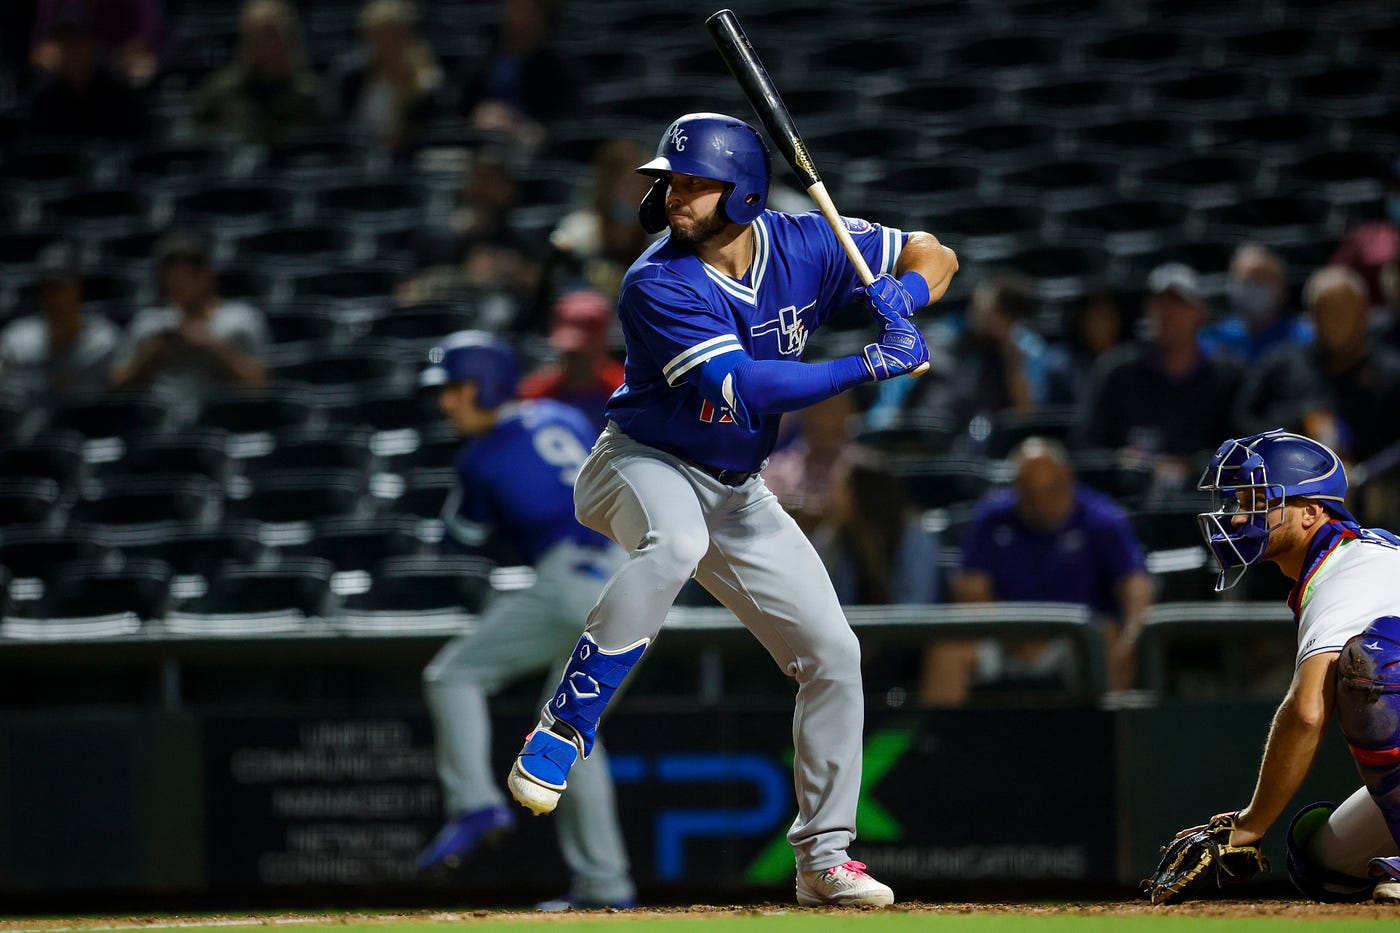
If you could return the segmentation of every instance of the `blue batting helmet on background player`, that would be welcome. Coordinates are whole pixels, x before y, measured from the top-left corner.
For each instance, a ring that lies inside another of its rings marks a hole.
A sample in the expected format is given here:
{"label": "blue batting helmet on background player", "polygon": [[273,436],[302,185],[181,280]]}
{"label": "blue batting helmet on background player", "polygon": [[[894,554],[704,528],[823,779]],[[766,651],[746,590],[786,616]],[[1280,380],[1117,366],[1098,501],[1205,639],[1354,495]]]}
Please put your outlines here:
{"label": "blue batting helmet on background player", "polygon": [[[1227,440],[1216,451],[1197,488],[1213,494],[1213,511],[1198,514],[1198,522],[1207,544],[1219,563],[1220,575],[1216,585],[1217,592],[1232,587],[1242,577],[1246,569],[1264,557],[1270,532],[1282,524],[1282,517],[1271,523],[1268,514],[1288,497],[1303,497],[1321,501],[1333,515],[1353,524],[1358,524],[1344,504],[1348,486],[1344,466],[1335,452],[1316,440],[1277,429],[1242,438]],[[1246,520],[1236,523],[1236,517],[1243,515]]]}
{"label": "blue batting helmet on background player", "polygon": [[481,408],[492,409],[514,398],[519,377],[519,368],[515,354],[509,346],[491,334],[481,331],[462,331],[450,335],[429,351],[429,367],[420,374],[420,386],[439,386],[471,381],[477,385],[476,404]]}
{"label": "blue batting helmet on background player", "polygon": [[641,203],[639,214],[642,226],[649,233],[656,233],[667,228],[665,204],[668,183],[667,173],[673,172],[726,182],[726,189],[719,206],[723,216],[735,224],[749,224],[765,210],[772,166],[767,148],[755,129],[737,118],[715,113],[691,113],[678,118],[663,133],[654,159],[637,168],[638,173],[655,177],[655,182]]}

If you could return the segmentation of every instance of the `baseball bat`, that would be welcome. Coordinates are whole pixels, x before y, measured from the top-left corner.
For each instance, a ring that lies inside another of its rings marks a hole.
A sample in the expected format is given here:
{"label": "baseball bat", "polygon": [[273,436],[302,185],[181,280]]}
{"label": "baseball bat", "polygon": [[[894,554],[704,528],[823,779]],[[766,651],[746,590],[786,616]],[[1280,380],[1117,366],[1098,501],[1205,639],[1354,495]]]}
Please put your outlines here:
{"label": "baseball bat", "polygon": [[[832,201],[790,113],[734,13],[723,8],[706,19],[706,28],[730,72],[738,83],[770,137],[819,209],[864,284],[872,284],[874,276]],[[917,376],[923,374],[929,368],[926,362],[910,374]]]}

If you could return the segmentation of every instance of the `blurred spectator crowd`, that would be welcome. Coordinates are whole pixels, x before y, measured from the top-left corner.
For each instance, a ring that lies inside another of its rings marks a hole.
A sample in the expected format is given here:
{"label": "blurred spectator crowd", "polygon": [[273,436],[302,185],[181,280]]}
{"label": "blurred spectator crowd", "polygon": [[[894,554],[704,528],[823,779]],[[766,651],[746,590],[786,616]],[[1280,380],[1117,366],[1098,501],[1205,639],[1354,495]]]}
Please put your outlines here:
{"label": "blurred spectator crowd", "polygon": [[[635,173],[664,124],[685,111],[749,112],[689,7],[682,3],[214,0],[37,0],[0,11],[0,199],[10,220],[0,238],[0,611],[15,620],[265,612],[292,601],[303,615],[410,605],[411,580],[444,579],[449,602],[466,591],[432,556],[456,440],[413,381],[427,348],[448,332],[479,327],[509,336],[531,370],[522,394],[563,398],[596,420],[623,373],[612,304],[623,272],[648,241],[635,218],[647,181]],[[1132,644],[1152,602],[1211,598],[1212,575],[1197,536],[1195,480],[1222,439],[1281,426],[1334,445],[1361,480],[1353,506],[1367,524],[1400,526],[1400,172],[1400,9],[1391,3],[1268,2],[1262,15],[1211,2],[860,3],[811,9],[773,0],[743,14],[843,211],[896,227],[930,230],[959,252],[962,270],[941,305],[918,315],[933,355],[930,375],[858,390],[794,415],[764,476],[828,561],[840,597],[854,604],[1061,600],[1088,605],[1105,619],[1110,687],[1133,686]],[[963,703],[979,683],[1060,676],[1057,645],[959,642],[869,663],[928,703]],[[869,338],[863,311],[851,307],[810,341],[807,358],[851,352]],[[1244,598],[1274,598],[1283,590],[1267,570]],[[806,210],[802,197],[776,190],[778,205]]]}

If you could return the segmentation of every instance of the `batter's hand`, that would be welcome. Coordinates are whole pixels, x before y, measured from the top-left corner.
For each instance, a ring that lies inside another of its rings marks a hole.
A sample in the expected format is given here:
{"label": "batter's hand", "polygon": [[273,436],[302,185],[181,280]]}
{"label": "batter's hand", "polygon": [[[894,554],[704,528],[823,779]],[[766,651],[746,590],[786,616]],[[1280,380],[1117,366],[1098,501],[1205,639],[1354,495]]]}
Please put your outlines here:
{"label": "batter's hand", "polygon": [[[926,286],[924,295],[916,297],[905,283],[888,273],[882,273],[873,280],[870,285],[857,289],[857,296],[868,304],[877,323],[885,323],[910,318],[917,309],[927,303]],[[921,296],[924,300],[918,303]]]}
{"label": "batter's hand", "polygon": [[928,362],[929,354],[922,334],[918,328],[902,317],[886,322],[878,341],[864,346],[864,356],[867,367],[875,380],[880,381],[909,373]]}

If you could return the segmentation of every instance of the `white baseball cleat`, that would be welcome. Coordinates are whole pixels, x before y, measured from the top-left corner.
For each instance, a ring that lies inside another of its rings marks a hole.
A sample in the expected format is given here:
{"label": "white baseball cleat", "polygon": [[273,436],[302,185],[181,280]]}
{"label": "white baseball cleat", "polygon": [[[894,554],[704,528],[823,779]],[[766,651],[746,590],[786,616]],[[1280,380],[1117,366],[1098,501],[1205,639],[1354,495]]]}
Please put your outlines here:
{"label": "white baseball cleat", "polygon": [[865,872],[865,864],[858,861],[849,861],[823,870],[808,872],[798,871],[796,878],[796,897],[801,906],[860,906],[883,907],[893,904],[894,896],[891,888],[879,882]]}
{"label": "white baseball cleat", "polygon": [[556,807],[562,792],[567,786],[567,774],[579,757],[579,749],[573,742],[554,733],[541,725],[530,733],[522,750],[511,768],[507,781],[508,790],[514,799],[537,816],[552,812]]}
{"label": "white baseball cleat", "polygon": [[1372,897],[1373,903],[1400,904],[1400,881],[1382,881],[1375,886]]}

